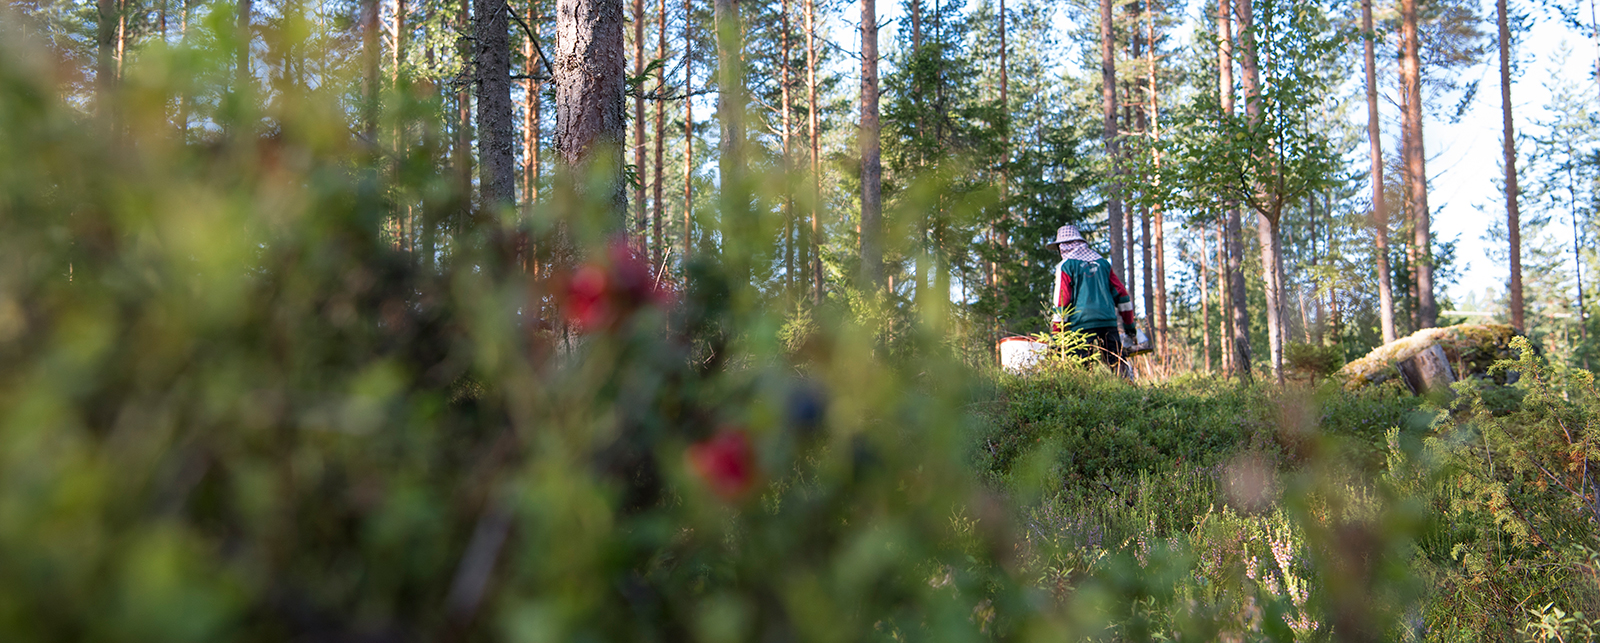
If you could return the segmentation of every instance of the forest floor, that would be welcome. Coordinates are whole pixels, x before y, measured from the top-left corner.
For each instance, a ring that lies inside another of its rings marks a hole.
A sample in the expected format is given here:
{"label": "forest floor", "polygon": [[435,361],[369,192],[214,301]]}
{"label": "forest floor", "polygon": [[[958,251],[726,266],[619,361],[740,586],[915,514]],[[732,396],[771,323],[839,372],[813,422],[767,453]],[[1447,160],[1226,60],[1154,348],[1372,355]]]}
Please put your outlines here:
{"label": "forest floor", "polygon": [[[1349,392],[1332,382],[1279,388],[1196,375],[1133,385],[1104,373],[1068,370],[997,377],[971,444],[973,463],[992,486],[1018,499],[1025,561],[1038,584],[1068,602],[1086,586],[1114,593],[1143,608],[1124,615],[1120,627],[1179,633],[1200,617],[1218,637],[1230,631],[1248,640],[1323,638],[1331,631],[1370,630],[1385,639],[1480,640],[1523,637],[1530,623],[1540,623],[1539,598],[1565,606],[1568,621],[1576,606],[1593,613],[1594,583],[1549,582],[1542,591],[1524,572],[1556,558],[1533,547],[1512,547],[1512,536],[1458,508],[1472,495],[1441,467],[1418,474],[1423,449],[1455,431],[1471,405],[1442,410],[1390,383]],[[1488,542],[1504,544],[1501,559],[1475,571],[1471,552]],[[1142,569],[1138,588],[1124,581],[1131,569]],[[1391,607],[1349,607],[1381,603],[1384,596],[1394,601]],[[1580,613],[1569,628],[1589,624]],[[1543,622],[1559,621],[1546,606]]]}

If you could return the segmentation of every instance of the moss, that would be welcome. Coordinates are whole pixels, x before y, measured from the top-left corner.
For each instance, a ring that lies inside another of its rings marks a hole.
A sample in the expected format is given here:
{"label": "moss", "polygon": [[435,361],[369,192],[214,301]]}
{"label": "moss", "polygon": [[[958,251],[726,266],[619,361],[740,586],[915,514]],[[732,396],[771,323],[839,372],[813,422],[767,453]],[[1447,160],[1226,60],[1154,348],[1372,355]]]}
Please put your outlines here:
{"label": "moss", "polygon": [[1490,365],[1497,360],[1514,358],[1509,341],[1517,334],[1511,326],[1504,324],[1463,324],[1449,327],[1424,329],[1405,337],[1376,348],[1366,356],[1348,363],[1337,374],[1344,382],[1346,388],[1352,390],[1398,378],[1399,372],[1395,365],[1411,358],[1432,345],[1439,345],[1457,372],[1458,377],[1487,377]]}

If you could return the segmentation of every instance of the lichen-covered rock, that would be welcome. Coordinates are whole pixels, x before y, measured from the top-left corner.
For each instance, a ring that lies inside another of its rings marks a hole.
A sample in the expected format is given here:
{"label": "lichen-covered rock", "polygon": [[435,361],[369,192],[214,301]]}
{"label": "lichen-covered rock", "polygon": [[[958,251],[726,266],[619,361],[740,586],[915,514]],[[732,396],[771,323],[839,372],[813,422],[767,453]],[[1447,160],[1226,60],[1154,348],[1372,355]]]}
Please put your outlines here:
{"label": "lichen-covered rock", "polygon": [[1366,356],[1346,364],[1338,373],[1347,389],[1352,390],[1402,377],[1397,365],[1411,359],[1431,346],[1438,345],[1443,350],[1458,378],[1481,377],[1487,376],[1489,367],[1497,360],[1516,358],[1509,341],[1517,334],[1509,324],[1462,324],[1450,327],[1425,329],[1375,349]]}

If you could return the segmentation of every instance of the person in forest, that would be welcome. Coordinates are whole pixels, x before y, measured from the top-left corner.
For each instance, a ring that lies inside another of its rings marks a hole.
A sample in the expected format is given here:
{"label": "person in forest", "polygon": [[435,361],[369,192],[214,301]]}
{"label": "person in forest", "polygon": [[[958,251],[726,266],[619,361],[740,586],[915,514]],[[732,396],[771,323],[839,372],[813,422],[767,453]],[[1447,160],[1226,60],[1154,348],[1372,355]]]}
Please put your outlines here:
{"label": "person in forest", "polygon": [[1052,293],[1052,332],[1077,331],[1087,334],[1088,344],[1082,351],[1098,351],[1103,362],[1116,370],[1121,348],[1118,325],[1120,319],[1122,330],[1131,337],[1136,331],[1131,298],[1126,288],[1107,260],[1090,247],[1074,225],[1062,225],[1050,245],[1058,246],[1062,259],[1053,270],[1055,283]]}

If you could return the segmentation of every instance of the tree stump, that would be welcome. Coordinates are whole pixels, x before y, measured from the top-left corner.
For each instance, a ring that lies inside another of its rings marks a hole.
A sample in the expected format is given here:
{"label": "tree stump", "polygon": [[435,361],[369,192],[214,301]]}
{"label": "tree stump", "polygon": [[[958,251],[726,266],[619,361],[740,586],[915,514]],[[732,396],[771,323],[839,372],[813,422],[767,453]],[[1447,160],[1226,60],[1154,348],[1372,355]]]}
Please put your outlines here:
{"label": "tree stump", "polygon": [[1429,395],[1441,392],[1447,395],[1452,393],[1449,387],[1457,379],[1451,366],[1450,361],[1444,350],[1439,345],[1435,344],[1418,352],[1410,358],[1397,363],[1396,366],[1408,388],[1416,395]]}

